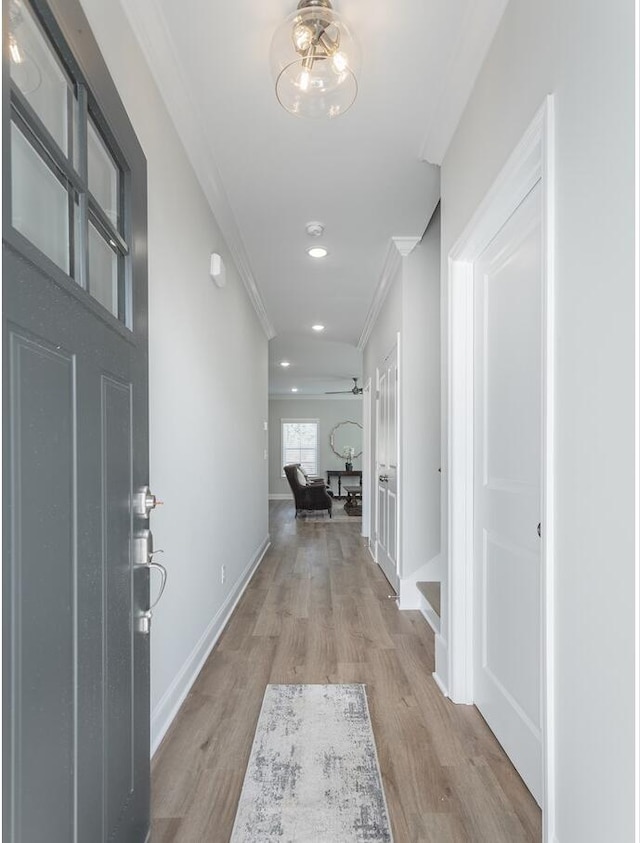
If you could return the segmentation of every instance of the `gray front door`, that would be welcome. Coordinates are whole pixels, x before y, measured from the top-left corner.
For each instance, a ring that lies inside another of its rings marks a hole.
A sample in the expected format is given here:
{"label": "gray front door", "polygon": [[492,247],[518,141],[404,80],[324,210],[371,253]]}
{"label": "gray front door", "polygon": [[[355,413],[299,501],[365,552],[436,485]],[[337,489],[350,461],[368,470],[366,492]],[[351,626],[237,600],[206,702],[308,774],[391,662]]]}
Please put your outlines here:
{"label": "gray front door", "polygon": [[149,606],[149,568],[136,565],[136,535],[148,527],[147,513],[137,514],[137,491],[148,482],[146,163],[77,0],[5,0],[3,155],[4,191],[3,264],[4,292],[4,635],[5,839],[27,843],[144,841],[149,828],[149,638],[139,617]]}

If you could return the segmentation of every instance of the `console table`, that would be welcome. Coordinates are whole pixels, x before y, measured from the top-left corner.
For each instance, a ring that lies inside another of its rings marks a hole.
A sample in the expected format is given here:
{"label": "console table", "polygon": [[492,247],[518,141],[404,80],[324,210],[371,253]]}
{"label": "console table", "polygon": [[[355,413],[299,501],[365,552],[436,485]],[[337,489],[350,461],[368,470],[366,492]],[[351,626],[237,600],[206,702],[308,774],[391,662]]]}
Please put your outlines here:
{"label": "console table", "polygon": [[342,478],[346,477],[348,478],[357,477],[360,485],[362,484],[362,470],[356,470],[348,471],[342,470],[327,470],[327,486],[331,489],[331,479],[336,476],[338,480],[338,493],[337,497],[340,499],[342,490]]}

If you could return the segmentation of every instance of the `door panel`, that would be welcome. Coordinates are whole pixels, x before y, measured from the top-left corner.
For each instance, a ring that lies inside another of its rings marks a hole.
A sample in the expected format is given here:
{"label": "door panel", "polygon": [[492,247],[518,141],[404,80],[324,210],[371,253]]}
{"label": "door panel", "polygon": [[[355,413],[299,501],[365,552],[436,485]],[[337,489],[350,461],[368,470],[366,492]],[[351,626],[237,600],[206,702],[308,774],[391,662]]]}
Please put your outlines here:
{"label": "door panel", "polygon": [[[19,608],[14,621],[17,643],[14,689],[16,710],[20,712],[13,735],[20,752],[16,760],[15,776],[21,796],[16,816],[16,840],[38,840],[37,829],[49,828],[52,840],[71,840],[72,829],[74,704],[75,663],[73,653],[75,603],[72,566],[74,558],[73,533],[75,481],[73,469],[74,441],[74,397],[75,375],[72,356],[40,339],[26,337],[14,328],[9,333],[11,427],[20,431],[12,455],[10,498],[13,502],[12,512],[14,601]],[[48,688],[49,705],[42,706],[42,687]],[[62,557],[71,563],[61,570],[55,563]],[[54,627],[50,624],[51,613],[61,620]]]}
{"label": "door panel", "polygon": [[[70,239],[59,254],[52,252],[51,228],[37,210],[48,180],[30,178],[22,157],[12,159],[12,144],[2,146],[8,198],[3,231],[5,350],[4,400],[9,422],[4,429],[5,539],[4,596],[5,700],[4,836],[11,841],[144,841],[149,825],[149,640],[135,622],[149,605],[149,572],[145,566],[135,567],[132,552],[136,535],[149,526],[148,517],[133,512],[134,492],[148,482],[146,171],[144,157],[76,0],[36,1],[32,8],[41,34],[59,46],[62,30],[72,34],[75,43],[59,49],[75,85],[74,115],[87,123],[89,109],[127,178],[121,198],[126,224],[111,228],[96,216],[86,181],[87,147],[70,149],[68,158],[55,160],[54,140],[39,137],[38,123],[31,126],[18,89],[5,85],[4,138],[11,137],[10,121],[28,129],[23,136],[66,194]],[[91,288],[88,234],[92,219],[116,245],[118,296],[102,303]],[[16,225],[33,211],[39,226]],[[11,197],[19,197],[18,209],[11,209]],[[88,79],[81,68],[92,68]]]}
{"label": "door panel", "polygon": [[133,749],[133,637],[134,633],[133,602],[133,570],[131,553],[132,533],[132,470],[131,387],[103,375],[101,379],[102,394],[103,514],[104,531],[102,568],[105,579],[105,627],[109,631],[105,643],[105,713],[106,809],[107,837],[117,825],[123,805],[127,803],[133,787],[132,772],[134,764]]}
{"label": "door panel", "polygon": [[541,586],[539,538],[537,532],[541,509],[542,279],[541,190],[538,184],[509,219],[475,265],[475,483],[475,630],[474,701],[539,803],[542,797],[541,694]]}
{"label": "door panel", "polygon": [[397,531],[398,513],[397,479],[398,431],[398,379],[397,348],[394,348],[387,357],[377,375],[378,391],[376,437],[377,526],[376,551],[376,559],[396,593],[399,587],[398,564],[398,535]]}

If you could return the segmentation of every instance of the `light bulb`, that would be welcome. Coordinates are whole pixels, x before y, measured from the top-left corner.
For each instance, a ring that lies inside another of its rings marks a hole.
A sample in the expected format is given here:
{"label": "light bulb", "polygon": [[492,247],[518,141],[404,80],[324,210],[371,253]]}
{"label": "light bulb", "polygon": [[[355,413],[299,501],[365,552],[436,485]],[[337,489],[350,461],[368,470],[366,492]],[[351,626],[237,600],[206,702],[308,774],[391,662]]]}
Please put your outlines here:
{"label": "light bulb", "polygon": [[293,28],[293,39],[296,50],[301,53],[306,53],[311,45],[313,38],[313,34],[310,28],[302,24],[299,24]]}
{"label": "light bulb", "polygon": [[310,74],[308,70],[304,70],[300,73],[298,84],[299,88],[303,91],[307,91],[309,87],[310,79]]}
{"label": "light bulb", "polygon": [[21,64],[23,60],[18,44],[14,36],[10,34],[9,43],[9,49],[11,60],[16,64]]}
{"label": "light bulb", "polygon": [[341,52],[337,52],[333,57],[332,61],[335,69],[338,73],[343,73],[347,69],[348,65],[348,61],[346,56]]}

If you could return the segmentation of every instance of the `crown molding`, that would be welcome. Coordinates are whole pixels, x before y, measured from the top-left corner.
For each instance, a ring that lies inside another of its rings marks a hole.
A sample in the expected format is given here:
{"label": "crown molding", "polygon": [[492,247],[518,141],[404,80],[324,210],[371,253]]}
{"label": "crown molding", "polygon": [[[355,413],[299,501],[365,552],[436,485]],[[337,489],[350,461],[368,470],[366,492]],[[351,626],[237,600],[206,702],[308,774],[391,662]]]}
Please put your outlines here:
{"label": "crown molding", "polygon": [[438,100],[428,122],[428,129],[420,151],[420,159],[431,164],[441,165],[457,128],[509,0],[475,0],[469,4],[459,31],[459,37],[448,66],[442,76],[445,81]]}
{"label": "crown molding", "polygon": [[389,242],[380,278],[369,309],[367,314],[362,332],[357,344],[358,350],[363,351],[368,341],[393,281],[402,263],[402,259],[410,254],[422,238],[415,237],[392,237]]}
{"label": "crown molding", "polygon": [[404,258],[410,254],[422,238],[420,237],[392,237],[391,239],[400,255]]}
{"label": "crown molding", "polygon": [[273,393],[268,396],[269,402],[282,400],[287,401],[293,400],[294,401],[309,400],[316,401],[320,400],[327,401],[351,401],[362,400],[362,395],[356,396],[352,394],[329,394],[325,393],[311,394],[302,394],[298,393],[292,394]]}
{"label": "crown molding", "polygon": [[273,339],[275,333],[253,273],[245,246],[208,141],[179,56],[174,48],[167,24],[154,0],[122,0],[122,6],[147,63],[176,130],[223,236],[267,339]]}

